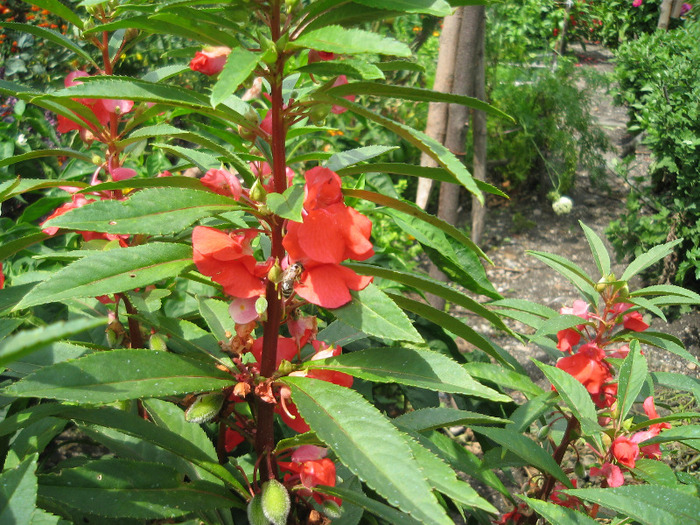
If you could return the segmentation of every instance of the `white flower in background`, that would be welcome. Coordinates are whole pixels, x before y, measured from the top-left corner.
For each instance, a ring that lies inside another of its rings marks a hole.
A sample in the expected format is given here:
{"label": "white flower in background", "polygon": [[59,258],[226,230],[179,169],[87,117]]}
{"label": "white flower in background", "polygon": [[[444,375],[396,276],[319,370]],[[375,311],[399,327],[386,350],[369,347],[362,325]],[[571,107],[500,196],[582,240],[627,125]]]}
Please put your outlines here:
{"label": "white flower in background", "polygon": [[22,133],[21,133],[17,136],[16,141],[16,142],[19,146],[23,146],[27,144],[27,140],[26,136]]}
{"label": "white flower in background", "polygon": [[565,196],[560,196],[557,200],[553,202],[552,207],[554,212],[558,215],[562,215],[570,213],[572,209],[573,202],[570,198]]}

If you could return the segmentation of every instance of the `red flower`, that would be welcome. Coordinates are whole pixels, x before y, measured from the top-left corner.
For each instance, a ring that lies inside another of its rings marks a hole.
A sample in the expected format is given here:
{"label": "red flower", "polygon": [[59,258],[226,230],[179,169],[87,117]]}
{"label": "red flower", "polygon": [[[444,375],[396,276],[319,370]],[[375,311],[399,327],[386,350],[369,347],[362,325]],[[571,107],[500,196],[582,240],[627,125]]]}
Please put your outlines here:
{"label": "red flower", "polygon": [[223,196],[232,196],[236,201],[240,198],[242,190],[242,186],[237,176],[224,169],[210,169],[199,181],[212,191]]}
{"label": "red flower", "polygon": [[244,441],[244,437],[237,431],[227,427],[225,431],[224,443],[224,447],[226,452],[230,452],[235,449],[238,445]]}
{"label": "red flower", "polygon": [[618,487],[624,485],[624,477],[621,470],[618,466],[608,462],[603,464],[601,468],[591,467],[590,472],[590,477],[595,477],[602,476],[606,478],[607,487]]}
{"label": "red flower", "polygon": [[319,485],[331,486],[335,486],[336,482],[336,471],[335,464],[328,458],[324,457],[320,459],[314,459],[301,462],[279,462],[279,466],[290,473],[285,475],[285,483],[292,483],[297,480],[303,485],[304,489],[297,491],[302,496],[311,496],[315,499],[317,503],[322,504],[324,500],[331,500],[339,505],[343,502],[339,498],[325,495],[314,492],[313,488]]}
{"label": "red flower", "polygon": [[644,322],[641,312],[635,311],[628,314],[624,315],[623,320],[623,325],[625,329],[631,330],[636,332],[640,332],[644,331],[649,328],[650,325]]}
{"label": "red flower", "polygon": [[[344,373],[331,370],[315,369],[308,370],[307,376],[329,382],[340,386],[351,387],[353,383],[353,376]],[[312,344],[317,353],[310,360],[319,360],[340,355],[343,350],[339,347],[333,346],[329,347],[325,342],[314,340]]]}
{"label": "red flower", "polygon": [[304,176],[306,181],[304,207],[305,211],[310,211],[326,207],[343,202],[343,198],[341,186],[341,179],[335,172],[327,168],[321,167],[314,167],[306,172]]}
{"label": "red flower", "polygon": [[351,301],[350,289],[358,291],[367,287],[373,279],[368,276],[362,276],[339,264],[320,264],[307,262],[304,266],[304,271],[299,282],[294,285],[295,292],[301,297],[311,303],[326,308],[337,308]]}
{"label": "red flower", "polygon": [[299,413],[297,408],[291,399],[291,392],[288,387],[284,386],[280,390],[280,403],[277,404],[274,411],[279,414],[284,423],[298,433],[303,433],[307,432],[311,429]]}
{"label": "red flower", "polygon": [[[655,442],[655,444],[646,445],[639,448],[639,452],[643,457],[657,460],[661,458],[661,452],[659,444]],[[637,432],[633,434],[630,440],[634,443],[639,444],[647,440],[651,439],[659,434],[659,431],[651,429],[647,431]]]}
{"label": "red flower", "polygon": [[4,288],[5,278],[3,271],[2,261],[1,263],[0,261],[0,289],[2,289]]}
{"label": "red flower", "polygon": [[613,455],[619,464],[621,464],[631,469],[635,467],[636,459],[639,457],[640,451],[638,444],[624,436],[620,436],[612,442],[611,449]]}
{"label": "red flower", "polygon": [[191,70],[200,72],[209,76],[214,75],[222,71],[226,62],[228,56],[231,51],[230,47],[221,46],[217,47],[205,47],[203,51],[197,51],[189,66]]}
{"label": "red flower", "polygon": [[608,365],[602,362],[603,355],[599,354],[603,351],[590,343],[581,347],[575,355],[569,356],[562,358],[557,362],[556,366],[570,374],[583,384],[591,395],[595,395],[599,394],[603,386],[603,384],[609,382],[612,377]]}
{"label": "red flower", "polygon": [[[657,419],[660,417],[655,407],[654,400],[652,396],[648,396],[644,401],[643,406],[645,412],[649,419]],[[671,428],[671,424],[667,422],[662,422],[650,426],[650,430],[655,431],[657,434],[663,430]]]}
{"label": "red flower", "polygon": [[259,296],[265,294],[265,278],[270,265],[266,263],[258,263],[251,253],[250,242],[253,237],[257,236],[257,232],[234,233],[228,234],[210,227],[196,226],[193,231],[192,237],[193,249],[193,260],[200,272],[223,286],[224,291],[233,297],[246,298]]}
{"label": "red flower", "polygon": [[[557,481],[550,495],[550,501],[554,504],[572,509],[577,509],[581,504],[581,500],[577,497],[564,494],[561,491],[567,488],[561,483]],[[577,488],[577,479],[571,479],[571,482],[574,488]]]}
{"label": "red flower", "polygon": [[570,328],[562,330],[557,333],[557,348],[563,352],[570,352],[574,349],[572,348],[579,343],[581,338],[581,334],[576,330]]}

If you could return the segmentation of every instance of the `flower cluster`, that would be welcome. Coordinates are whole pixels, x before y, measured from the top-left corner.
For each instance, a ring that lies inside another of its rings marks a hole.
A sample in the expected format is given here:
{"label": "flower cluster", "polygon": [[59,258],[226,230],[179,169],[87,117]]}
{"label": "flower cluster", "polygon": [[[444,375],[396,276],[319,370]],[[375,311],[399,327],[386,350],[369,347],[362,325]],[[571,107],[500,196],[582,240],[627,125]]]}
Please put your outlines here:
{"label": "flower cluster", "polygon": [[[589,312],[589,306],[585,301],[576,300],[570,308],[562,308],[559,313],[578,316],[587,322],[576,327],[559,331],[557,335],[557,347],[568,355],[558,360],[556,366],[570,374],[584,385],[598,408],[611,407],[615,400],[617,393],[617,384],[613,379],[612,368],[608,358],[625,358],[630,348],[626,345],[612,348],[608,343],[614,328],[621,322],[624,329],[636,332],[644,331],[650,326],[644,322],[641,312],[635,311],[628,312],[632,305],[628,303],[615,303],[605,308],[600,315]],[[574,352],[574,347],[581,342],[582,338],[586,341]]]}

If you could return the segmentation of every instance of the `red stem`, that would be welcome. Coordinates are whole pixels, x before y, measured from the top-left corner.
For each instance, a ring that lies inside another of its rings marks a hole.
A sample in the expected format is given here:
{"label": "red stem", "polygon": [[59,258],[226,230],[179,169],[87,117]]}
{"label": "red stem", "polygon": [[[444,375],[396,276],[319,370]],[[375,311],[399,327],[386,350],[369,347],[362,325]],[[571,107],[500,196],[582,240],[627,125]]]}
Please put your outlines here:
{"label": "red stem", "polygon": [[[284,57],[280,56],[273,68],[270,80],[271,94],[272,128],[271,148],[273,157],[273,164],[272,168],[275,192],[282,193],[286,188],[286,131],[282,92]],[[261,376],[270,378],[274,373],[276,368],[277,343],[282,315],[282,302],[274,283],[268,281],[266,289],[267,309],[267,319],[263,328],[263,345],[260,368]],[[270,457],[271,452],[274,448],[274,405],[257,398],[257,429],[255,443],[255,448],[259,458],[269,456],[260,462],[260,480],[273,478],[275,467]],[[274,216],[270,221],[271,239],[271,255],[274,260],[281,260],[285,254],[282,244],[283,232],[283,222]],[[274,0],[272,4],[271,25],[271,34],[273,41],[278,41],[280,34],[280,0]]]}

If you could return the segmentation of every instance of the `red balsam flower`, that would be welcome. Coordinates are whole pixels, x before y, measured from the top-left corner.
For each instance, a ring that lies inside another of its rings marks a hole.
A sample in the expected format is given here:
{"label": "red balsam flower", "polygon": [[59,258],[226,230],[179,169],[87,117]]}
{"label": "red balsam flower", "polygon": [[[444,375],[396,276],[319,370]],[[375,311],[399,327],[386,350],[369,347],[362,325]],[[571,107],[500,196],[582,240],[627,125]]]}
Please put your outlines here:
{"label": "red balsam flower", "polygon": [[206,75],[211,76],[217,74],[222,71],[226,62],[227,58],[231,51],[231,49],[225,46],[213,47],[212,46],[203,48],[203,51],[197,51],[189,66],[191,70],[200,72]]}

